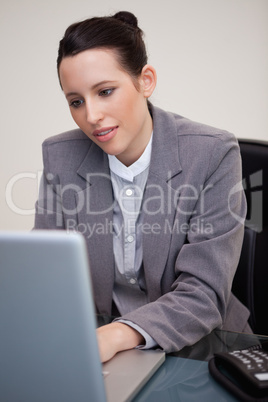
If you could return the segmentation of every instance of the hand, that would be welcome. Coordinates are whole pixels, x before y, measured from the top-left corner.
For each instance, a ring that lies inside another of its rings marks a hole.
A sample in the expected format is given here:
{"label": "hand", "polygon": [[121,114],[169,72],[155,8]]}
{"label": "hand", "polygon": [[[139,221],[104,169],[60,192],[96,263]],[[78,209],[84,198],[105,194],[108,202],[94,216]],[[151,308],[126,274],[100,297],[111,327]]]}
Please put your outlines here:
{"label": "hand", "polygon": [[97,334],[101,363],[110,360],[117,352],[125,350],[131,349],[141,344],[144,344],[144,339],[142,335],[137,331],[131,327],[123,323],[116,322],[103,326],[97,329]]}

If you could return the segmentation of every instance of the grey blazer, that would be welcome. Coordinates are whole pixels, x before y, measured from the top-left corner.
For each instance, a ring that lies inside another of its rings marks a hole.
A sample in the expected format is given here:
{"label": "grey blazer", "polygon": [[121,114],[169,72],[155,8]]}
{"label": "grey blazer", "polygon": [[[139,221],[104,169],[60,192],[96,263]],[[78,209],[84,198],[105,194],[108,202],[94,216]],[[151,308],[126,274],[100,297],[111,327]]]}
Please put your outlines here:
{"label": "grey blazer", "polygon": [[[244,331],[250,312],[231,294],[231,285],[239,259],[243,235],[243,222],[246,212],[246,205],[241,183],[241,164],[238,144],[234,136],[227,132],[193,122],[180,116],[152,107],[154,130],[150,168],[141,210],[143,217],[143,266],[149,303],[123,317],[137,324],[151,335],[166,352],[175,351],[194,343],[217,327],[231,330]],[[114,280],[113,235],[112,231],[113,209],[113,195],[107,155],[81,131],[77,129],[47,139],[43,145],[44,175],[41,183],[39,199],[36,205],[35,229],[51,229],[80,230],[84,235],[87,242],[97,312],[110,315],[112,310],[112,295]]]}

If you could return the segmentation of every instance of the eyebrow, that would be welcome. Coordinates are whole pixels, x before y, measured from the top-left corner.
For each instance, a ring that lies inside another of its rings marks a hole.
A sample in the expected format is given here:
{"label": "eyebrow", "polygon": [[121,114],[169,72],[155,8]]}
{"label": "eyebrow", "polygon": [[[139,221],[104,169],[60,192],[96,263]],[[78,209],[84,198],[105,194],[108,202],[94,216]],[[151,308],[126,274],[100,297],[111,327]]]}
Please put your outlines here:
{"label": "eyebrow", "polygon": [[[100,86],[106,84],[113,83],[116,81],[110,80],[104,80],[102,81],[101,81],[95,84],[91,87],[91,89],[95,89]],[[79,95],[79,93],[75,92],[69,92],[65,95],[67,99],[67,97]]]}

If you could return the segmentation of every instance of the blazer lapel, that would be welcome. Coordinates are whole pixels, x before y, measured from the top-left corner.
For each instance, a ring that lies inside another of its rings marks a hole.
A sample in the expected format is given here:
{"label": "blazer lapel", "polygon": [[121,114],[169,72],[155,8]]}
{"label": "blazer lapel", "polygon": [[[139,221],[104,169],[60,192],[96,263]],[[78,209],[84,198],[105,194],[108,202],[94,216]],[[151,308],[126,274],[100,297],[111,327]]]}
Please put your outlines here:
{"label": "blazer lapel", "polygon": [[161,294],[161,280],[167,259],[176,209],[176,205],[178,197],[177,189],[180,181],[179,174],[182,170],[179,160],[178,151],[178,140],[176,124],[175,120],[173,116],[157,108],[153,108],[153,113],[154,129],[151,160],[149,173],[142,207],[144,228],[149,230],[143,230],[143,258],[144,268],[148,292],[150,301],[157,299]]}
{"label": "blazer lapel", "polygon": [[111,315],[112,301],[112,295],[114,279],[113,237],[113,229],[112,225],[113,219],[113,195],[107,155],[95,144],[92,144],[86,157],[78,169],[77,173],[87,181],[87,186],[80,195],[78,192],[77,197],[84,200],[83,206],[78,213],[78,223],[83,224],[83,231],[85,228],[85,236],[88,248],[90,265],[95,268],[91,270],[91,274],[95,296],[97,311],[103,314]]}

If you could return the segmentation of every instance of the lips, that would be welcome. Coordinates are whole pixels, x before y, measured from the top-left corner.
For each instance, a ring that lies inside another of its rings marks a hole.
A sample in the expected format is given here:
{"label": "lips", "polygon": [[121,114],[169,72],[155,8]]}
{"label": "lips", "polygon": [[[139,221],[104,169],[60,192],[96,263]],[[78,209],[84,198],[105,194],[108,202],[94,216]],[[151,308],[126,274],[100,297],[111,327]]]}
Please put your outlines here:
{"label": "lips", "polygon": [[98,136],[102,136],[107,134],[111,132],[113,130],[111,129],[97,134]]}
{"label": "lips", "polygon": [[108,134],[113,130],[118,127],[116,126],[112,127],[110,127],[99,129],[94,131],[93,134],[95,136],[103,136]]}
{"label": "lips", "polygon": [[107,141],[114,137],[117,131],[118,127],[119,126],[115,126],[111,127],[106,127],[96,130],[92,133],[96,138],[98,140],[101,142]]}

